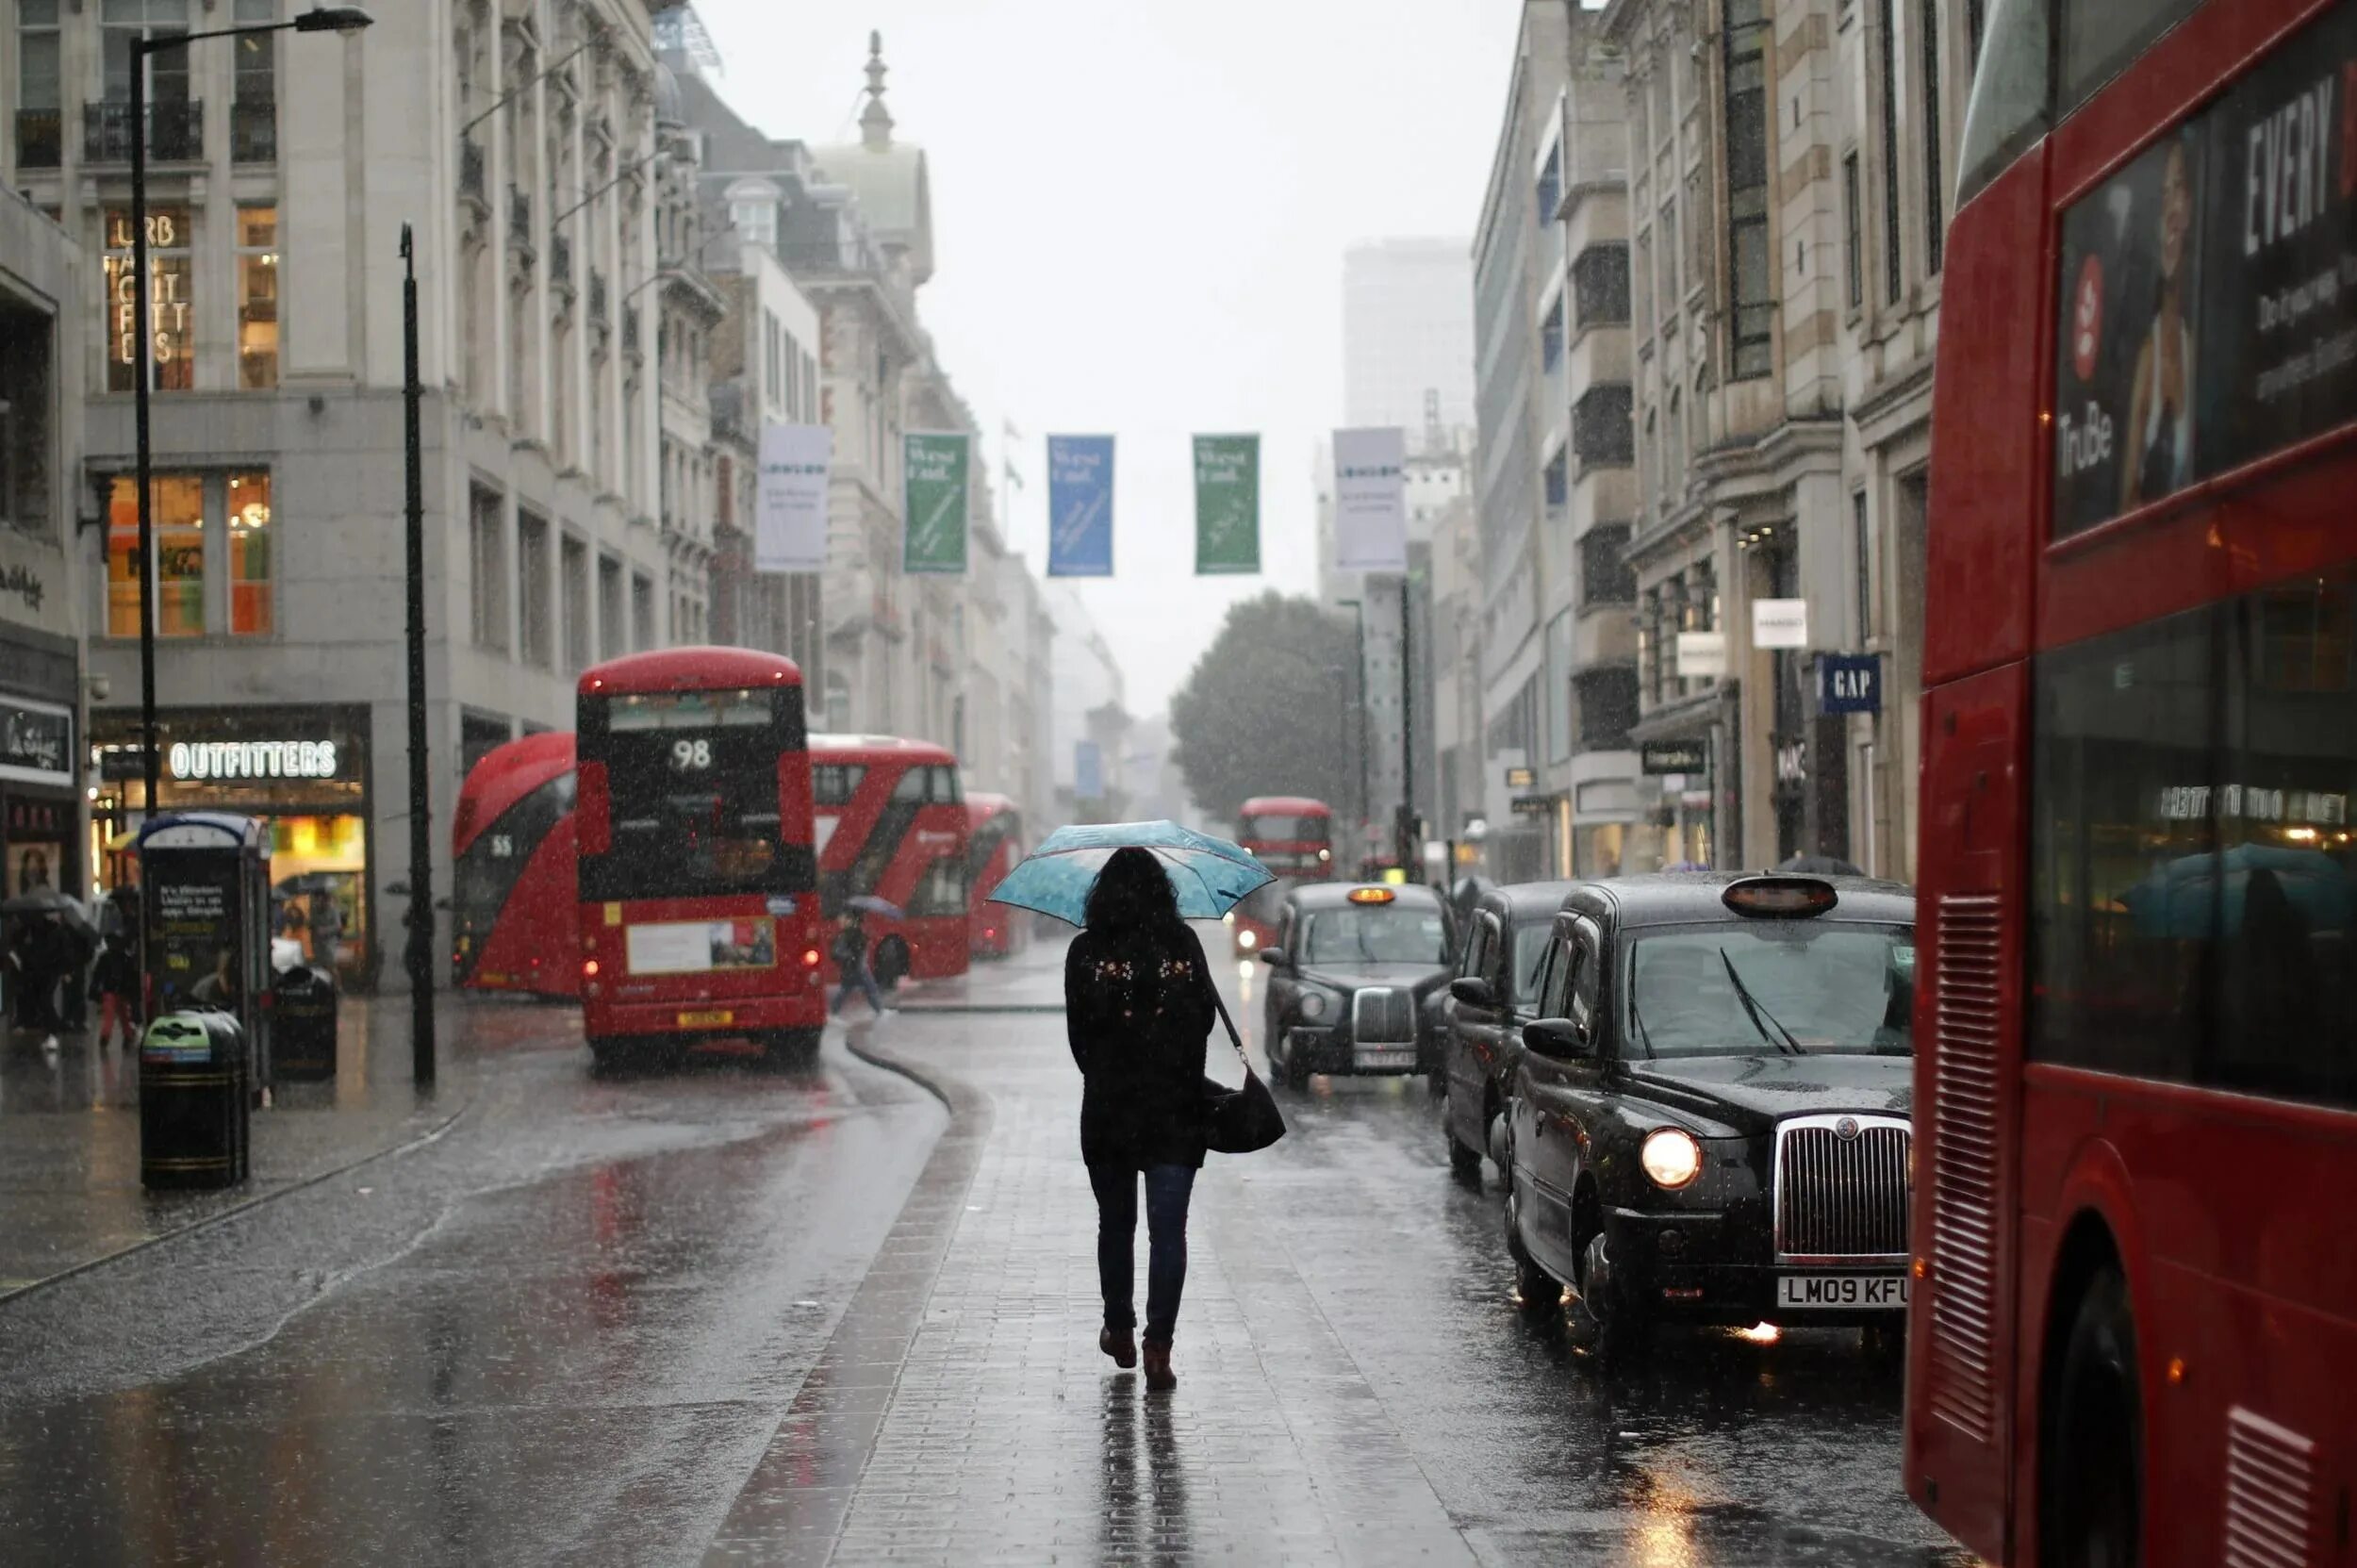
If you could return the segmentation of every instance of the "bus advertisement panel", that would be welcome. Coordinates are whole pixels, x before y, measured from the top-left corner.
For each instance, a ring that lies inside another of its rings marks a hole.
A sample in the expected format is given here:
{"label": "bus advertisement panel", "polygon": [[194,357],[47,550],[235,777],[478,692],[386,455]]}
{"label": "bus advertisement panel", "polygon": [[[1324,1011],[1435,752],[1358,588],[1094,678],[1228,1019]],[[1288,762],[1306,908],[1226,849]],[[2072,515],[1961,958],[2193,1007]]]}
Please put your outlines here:
{"label": "bus advertisement panel", "polygon": [[1022,859],[1027,851],[1021,817],[1013,801],[1005,796],[977,792],[964,798],[968,827],[969,949],[977,957],[1006,957],[1029,945],[1029,913],[989,901],[989,894]]}
{"label": "bus advertisement panel", "polygon": [[457,984],[469,989],[509,990],[567,999],[580,995],[573,814],[576,782],[573,734],[543,733],[507,743],[486,753],[470,771],[459,794],[453,827],[453,972]]}
{"label": "bus advertisement panel", "polygon": [[585,1032],[602,1060],[651,1037],[676,1043],[710,1038],[750,1038],[780,1057],[805,1057],[815,1049],[826,1015],[819,969],[825,945],[819,910],[803,695],[798,668],[783,658],[739,649],[684,648],[617,659],[585,671],[577,687],[578,779],[576,830]]}
{"label": "bus advertisement panel", "polygon": [[[932,979],[964,974],[968,966],[967,818],[954,754],[934,744],[882,735],[821,734],[810,736],[820,888],[825,915],[831,921],[849,910],[852,898],[873,899],[900,912],[897,917],[865,908],[861,915],[874,975],[888,987],[903,978]],[[830,942],[823,967],[834,979]]]}

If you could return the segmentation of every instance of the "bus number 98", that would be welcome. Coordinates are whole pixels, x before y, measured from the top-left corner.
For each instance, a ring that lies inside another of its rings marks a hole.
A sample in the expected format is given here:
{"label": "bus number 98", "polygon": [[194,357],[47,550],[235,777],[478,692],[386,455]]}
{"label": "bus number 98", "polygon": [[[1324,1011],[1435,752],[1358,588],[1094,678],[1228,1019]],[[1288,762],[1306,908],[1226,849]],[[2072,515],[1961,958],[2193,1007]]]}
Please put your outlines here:
{"label": "bus number 98", "polygon": [[674,742],[671,748],[670,760],[673,770],[684,772],[709,768],[712,764],[711,742],[707,739],[682,739]]}

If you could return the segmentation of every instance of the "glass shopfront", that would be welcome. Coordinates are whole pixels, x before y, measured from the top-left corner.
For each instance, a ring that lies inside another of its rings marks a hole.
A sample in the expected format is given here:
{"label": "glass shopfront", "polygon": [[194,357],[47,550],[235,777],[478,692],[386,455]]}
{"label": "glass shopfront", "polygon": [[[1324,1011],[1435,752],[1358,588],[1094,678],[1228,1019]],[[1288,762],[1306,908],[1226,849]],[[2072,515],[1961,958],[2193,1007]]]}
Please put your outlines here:
{"label": "glass shopfront", "polygon": [[[307,960],[333,967],[346,987],[371,987],[380,957],[370,892],[372,840],[368,710],[361,707],[275,707],[167,711],[158,714],[161,810],[222,810],[258,817],[270,828],[274,933],[300,942]],[[92,718],[92,753],[101,791],[93,809],[92,832],[109,881],[137,875],[126,846],[146,807],[138,716],[109,711]]]}

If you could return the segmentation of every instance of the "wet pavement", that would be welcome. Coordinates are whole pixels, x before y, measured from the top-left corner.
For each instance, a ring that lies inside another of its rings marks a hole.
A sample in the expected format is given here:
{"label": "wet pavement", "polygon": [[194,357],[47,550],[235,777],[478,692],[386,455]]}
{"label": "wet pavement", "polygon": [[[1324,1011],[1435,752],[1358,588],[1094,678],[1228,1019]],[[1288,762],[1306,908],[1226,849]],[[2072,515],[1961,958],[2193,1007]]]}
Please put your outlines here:
{"label": "wet pavement", "polygon": [[[1092,1206],[1076,1148],[1077,1084],[1053,1005],[1061,954],[1051,943],[954,986],[922,987],[900,1015],[831,1037],[818,1069],[785,1075],[727,1061],[614,1081],[592,1077],[560,1011],[537,1010],[547,1033],[481,1057],[473,1101],[441,1137],[0,1305],[0,1562],[1323,1562],[1965,1564],[1898,1490],[1899,1378],[1845,1332],[1754,1345],[1729,1333],[1665,1335],[1645,1366],[1606,1374],[1512,1302],[1494,1194],[1453,1183],[1422,1081],[1327,1081],[1280,1097],[1294,1131],[1262,1155],[1211,1158],[1196,1191],[1175,1394],[1152,1395],[1096,1352]],[[1246,979],[1222,965],[1238,1023],[1258,1018]]]}

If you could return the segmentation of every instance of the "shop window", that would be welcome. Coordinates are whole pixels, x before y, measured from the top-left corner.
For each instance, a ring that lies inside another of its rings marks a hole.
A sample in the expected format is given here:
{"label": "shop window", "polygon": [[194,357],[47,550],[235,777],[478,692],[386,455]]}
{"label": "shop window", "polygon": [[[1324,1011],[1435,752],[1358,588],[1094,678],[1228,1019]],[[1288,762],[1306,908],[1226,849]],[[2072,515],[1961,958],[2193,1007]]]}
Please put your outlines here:
{"label": "shop window", "polygon": [[[150,494],[156,554],[156,627],[157,636],[197,636],[204,633],[204,480],[197,474],[155,475]],[[107,627],[110,636],[140,636],[139,523],[136,482],[131,476],[117,476],[110,484],[108,517]]]}
{"label": "shop window", "polygon": [[279,346],[277,217],[275,206],[243,206],[237,210],[238,338],[240,387],[251,390],[275,388],[279,377]]}
{"label": "shop window", "polygon": [[[150,206],[147,217],[150,317],[151,390],[188,390],[192,388],[195,345],[190,207]],[[103,272],[107,326],[107,389],[115,393],[135,391],[138,345],[132,225],[128,207],[110,207],[106,210]]]}
{"label": "shop window", "polygon": [[226,482],[226,510],[230,586],[229,616],[232,635],[267,635],[274,630],[273,539],[271,475],[267,472],[231,473]]}

